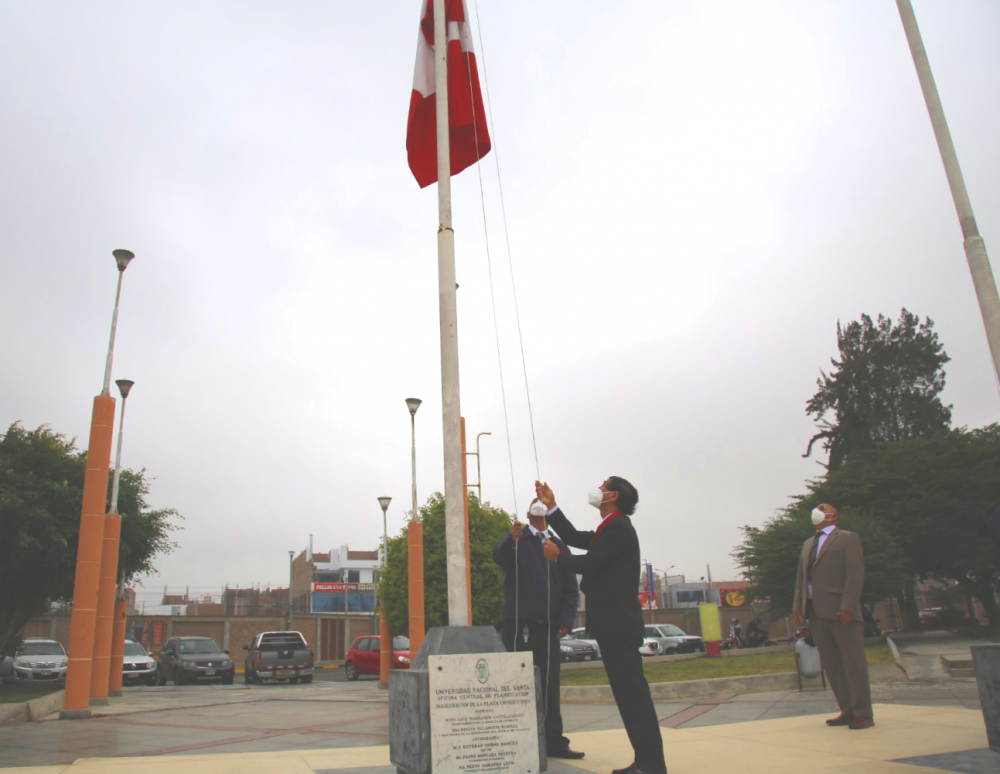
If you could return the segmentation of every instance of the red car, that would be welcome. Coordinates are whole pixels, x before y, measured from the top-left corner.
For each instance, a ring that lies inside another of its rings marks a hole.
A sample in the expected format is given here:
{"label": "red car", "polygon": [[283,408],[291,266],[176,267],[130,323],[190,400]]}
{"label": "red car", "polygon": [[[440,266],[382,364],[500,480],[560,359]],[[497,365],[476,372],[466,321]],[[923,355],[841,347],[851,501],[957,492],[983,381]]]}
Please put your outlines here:
{"label": "red car", "polygon": [[[345,667],[347,679],[353,681],[358,679],[360,675],[380,675],[380,636],[370,635],[357,638],[352,644],[345,659]],[[407,637],[397,636],[393,638],[393,650],[391,668],[396,669],[408,669],[410,664],[410,645]]]}

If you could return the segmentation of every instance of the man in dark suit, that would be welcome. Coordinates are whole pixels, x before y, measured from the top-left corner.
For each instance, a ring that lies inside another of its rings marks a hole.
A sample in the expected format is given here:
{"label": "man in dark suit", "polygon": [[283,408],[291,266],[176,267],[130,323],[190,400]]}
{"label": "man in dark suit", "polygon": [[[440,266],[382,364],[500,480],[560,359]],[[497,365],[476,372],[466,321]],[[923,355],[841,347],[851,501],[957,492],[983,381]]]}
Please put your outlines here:
{"label": "man in dark suit", "polygon": [[546,559],[557,563],[560,570],[567,569],[582,576],[580,588],[586,595],[586,628],[598,643],[613,694],[635,755],[635,761],[627,768],[615,770],[612,774],[667,774],[658,718],[644,674],[639,649],[643,642],[644,624],[637,590],[640,573],[640,553],[637,535],[629,517],[634,511],[639,498],[636,489],[623,478],[612,475],[588,495],[589,503],[600,511],[601,521],[595,531],[576,530],[558,507],[553,492],[547,483],[536,482],[536,496],[548,509],[548,523],[569,546],[588,551],[583,556],[562,552],[554,542],[547,543],[543,548]]}
{"label": "man in dark suit", "polygon": [[846,725],[852,730],[866,729],[874,725],[868,666],[863,641],[863,617],[860,600],[865,576],[865,567],[862,543],[858,534],[838,528],[839,515],[836,507],[823,503],[812,512],[812,520],[817,532],[803,543],[800,553],[794,598],[793,617],[798,626],[806,616],[809,620],[812,636],[818,649],[822,665],[841,711],[839,716],[825,721],[830,726]]}
{"label": "man in dark suit", "polygon": [[[538,501],[532,503],[527,530],[518,520],[494,551],[493,560],[505,570],[503,643],[509,652],[531,650],[534,665],[539,667],[543,693],[547,756],[553,758],[582,759],[585,753],[572,750],[564,734],[560,705],[560,675],[561,653],[559,639],[568,633],[577,613],[579,597],[576,575],[567,568],[555,568],[543,556],[543,547],[549,540],[565,551],[566,546],[548,527],[545,516],[546,507]],[[522,638],[526,630],[527,642]]]}

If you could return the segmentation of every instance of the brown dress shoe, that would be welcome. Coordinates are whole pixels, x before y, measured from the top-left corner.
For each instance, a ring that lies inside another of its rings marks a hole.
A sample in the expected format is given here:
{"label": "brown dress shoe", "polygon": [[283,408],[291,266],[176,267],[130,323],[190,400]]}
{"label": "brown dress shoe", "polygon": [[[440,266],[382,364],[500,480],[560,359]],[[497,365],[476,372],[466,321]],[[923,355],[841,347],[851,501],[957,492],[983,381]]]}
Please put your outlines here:
{"label": "brown dress shoe", "polygon": [[849,725],[853,721],[853,717],[842,713],[835,718],[827,719],[825,723],[829,726],[838,726]]}
{"label": "brown dress shoe", "polygon": [[849,730],[857,730],[869,728],[874,726],[874,720],[870,718],[857,717],[849,722]]}

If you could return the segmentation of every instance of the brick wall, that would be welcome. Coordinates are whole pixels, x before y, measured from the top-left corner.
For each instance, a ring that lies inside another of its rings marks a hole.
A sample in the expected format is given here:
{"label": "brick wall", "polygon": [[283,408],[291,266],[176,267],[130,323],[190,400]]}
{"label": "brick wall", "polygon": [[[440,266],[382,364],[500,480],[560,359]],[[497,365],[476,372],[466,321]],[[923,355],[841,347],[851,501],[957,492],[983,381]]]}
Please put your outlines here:
{"label": "brick wall", "polygon": [[199,636],[210,637],[214,639],[221,645],[224,639],[224,623],[221,621],[204,621],[179,618],[174,621],[171,633],[171,636]]}
{"label": "brick wall", "polygon": [[238,667],[242,667],[245,656],[243,645],[249,646],[255,636],[263,631],[280,631],[285,629],[285,620],[274,618],[229,618],[229,641],[228,648]]}

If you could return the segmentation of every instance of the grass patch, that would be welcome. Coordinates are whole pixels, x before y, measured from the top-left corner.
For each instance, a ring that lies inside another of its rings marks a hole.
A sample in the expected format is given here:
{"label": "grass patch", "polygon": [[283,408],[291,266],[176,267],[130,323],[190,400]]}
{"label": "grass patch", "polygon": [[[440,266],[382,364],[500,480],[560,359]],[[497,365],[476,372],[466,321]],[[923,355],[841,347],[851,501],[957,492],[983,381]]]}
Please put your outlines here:
{"label": "grass patch", "polygon": [[[739,676],[762,675],[795,672],[794,652],[784,652],[736,657],[704,658],[687,661],[644,665],[644,671],[649,683],[686,681]],[[560,675],[562,686],[608,685],[608,679],[605,671],[600,669],[564,672]],[[885,644],[866,647],[866,656],[870,666],[890,665],[894,663],[890,650]]]}
{"label": "grass patch", "polygon": [[13,684],[14,685],[0,684],[0,704],[15,703],[19,703],[28,701],[39,698],[59,690],[63,690],[64,686],[61,682],[53,684],[37,685]]}

